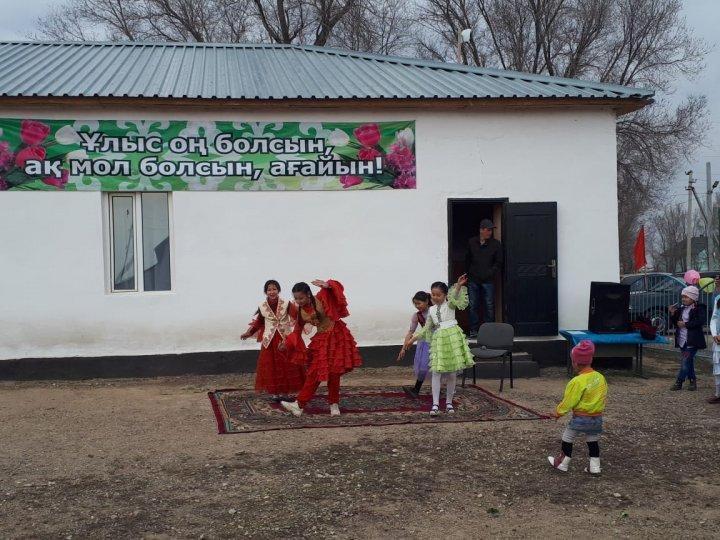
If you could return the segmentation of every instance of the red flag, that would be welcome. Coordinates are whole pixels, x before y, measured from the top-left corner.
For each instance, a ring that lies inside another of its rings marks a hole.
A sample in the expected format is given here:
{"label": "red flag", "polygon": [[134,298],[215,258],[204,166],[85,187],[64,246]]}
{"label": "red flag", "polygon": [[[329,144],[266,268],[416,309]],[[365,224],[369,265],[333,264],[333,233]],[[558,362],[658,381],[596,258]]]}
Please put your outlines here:
{"label": "red flag", "polygon": [[647,263],[645,255],[645,236],[644,225],[640,228],[634,247],[634,267],[636,271],[640,270],[640,269],[645,267]]}

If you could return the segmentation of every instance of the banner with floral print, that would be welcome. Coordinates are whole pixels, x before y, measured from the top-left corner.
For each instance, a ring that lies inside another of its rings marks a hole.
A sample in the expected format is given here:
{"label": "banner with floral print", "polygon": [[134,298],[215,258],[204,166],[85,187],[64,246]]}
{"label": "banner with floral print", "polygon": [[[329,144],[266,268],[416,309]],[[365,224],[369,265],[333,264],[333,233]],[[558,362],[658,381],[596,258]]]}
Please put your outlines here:
{"label": "banner with floral print", "polygon": [[258,122],[135,120],[66,120],[0,119],[0,191],[13,190],[177,191],[314,190],[416,189],[415,126],[414,121],[351,123],[325,122]]}

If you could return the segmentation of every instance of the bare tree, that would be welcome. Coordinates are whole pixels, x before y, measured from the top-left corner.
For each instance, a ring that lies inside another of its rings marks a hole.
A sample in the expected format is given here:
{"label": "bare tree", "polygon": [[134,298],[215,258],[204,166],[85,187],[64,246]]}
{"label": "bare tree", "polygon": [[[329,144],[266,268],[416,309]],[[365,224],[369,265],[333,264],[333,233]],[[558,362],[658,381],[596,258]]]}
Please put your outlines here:
{"label": "bare tree", "polygon": [[[100,37],[111,40],[147,40],[213,42],[236,42],[245,41],[325,45],[332,36],[337,26],[357,4],[359,0],[68,0],[67,4],[54,10],[46,17],[39,20],[39,30],[33,37],[72,40],[83,40]],[[94,29],[90,35],[84,28]]]}
{"label": "bare tree", "polygon": [[236,42],[259,38],[261,33],[252,31],[257,27],[252,0],[116,0],[69,0],[66,4],[55,8],[47,17],[38,20],[38,31],[29,36],[38,39],[76,40],[103,39],[114,41],[136,41],[147,40],[212,42]]}
{"label": "bare tree", "polygon": [[29,39],[44,40],[73,41],[86,41],[102,39],[108,34],[89,24],[83,13],[82,6],[78,3],[71,5],[52,6],[47,15],[39,19],[37,24],[39,30],[28,35]]}
{"label": "bare tree", "polygon": [[356,2],[346,17],[341,19],[327,44],[349,50],[364,51],[388,55],[400,55],[412,49],[415,38],[412,33],[412,29],[415,23],[414,7],[410,0],[367,0],[363,2]]}
{"label": "bare tree", "polygon": [[271,41],[278,43],[291,43],[299,39],[305,38],[309,22],[308,5],[302,0],[253,0],[260,21]]}
{"label": "bare tree", "polygon": [[[685,270],[687,266],[686,256],[687,222],[687,206],[683,204],[667,205],[652,216],[648,223],[649,239],[646,243],[654,264],[655,271],[678,272]],[[707,264],[707,251],[706,226],[699,213],[695,212],[692,227],[690,231],[691,239],[691,259],[690,268],[701,268]]]}
{"label": "bare tree", "polygon": [[683,205],[666,206],[650,220],[648,230],[651,237],[647,244],[656,270],[661,271],[676,272],[685,266],[685,246],[684,242],[686,237],[687,211]]}
{"label": "bare tree", "polygon": [[[459,31],[464,28],[473,29],[473,39],[463,51],[463,60],[469,64],[598,81],[630,86],[646,86],[669,94],[678,76],[692,77],[702,69],[706,48],[703,42],[693,37],[681,15],[682,5],[679,0],[423,0],[421,18],[424,30],[417,51],[423,56],[445,60],[454,60],[454,49]],[[631,267],[632,244],[642,215],[660,201],[679,163],[701,145],[707,126],[707,107],[704,98],[692,97],[675,108],[663,101],[618,120],[618,166],[619,224],[622,271],[629,271]]]}

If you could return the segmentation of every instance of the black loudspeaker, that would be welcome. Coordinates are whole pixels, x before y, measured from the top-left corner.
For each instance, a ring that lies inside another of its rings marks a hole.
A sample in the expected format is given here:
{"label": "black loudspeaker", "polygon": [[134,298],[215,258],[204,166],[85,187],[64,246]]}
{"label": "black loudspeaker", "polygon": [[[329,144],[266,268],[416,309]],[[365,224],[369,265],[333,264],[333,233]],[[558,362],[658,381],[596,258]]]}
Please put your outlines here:
{"label": "black loudspeaker", "polygon": [[588,330],[594,333],[624,333],[630,331],[629,305],[630,301],[630,286],[618,283],[604,282],[591,282]]}

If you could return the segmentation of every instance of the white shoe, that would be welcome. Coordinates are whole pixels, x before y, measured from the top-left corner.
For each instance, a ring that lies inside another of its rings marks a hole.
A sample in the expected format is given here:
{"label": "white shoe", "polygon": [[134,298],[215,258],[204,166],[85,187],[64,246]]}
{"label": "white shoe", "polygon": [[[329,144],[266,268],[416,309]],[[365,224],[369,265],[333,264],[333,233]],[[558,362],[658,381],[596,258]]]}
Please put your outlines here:
{"label": "white shoe", "polygon": [[548,460],[551,465],[556,469],[562,472],[566,472],[568,471],[571,458],[562,454],[558,456],[548,456]]}
{"label": "white shoe", "polygon": [[589,467],[585,468],[585,472],[587,472],[593,475],[601,475],[600,457],[591,457],[590,460]]}
{"label": "white shoe", "polygon": [[433,405],[431,408],[429,415],[435,416],[439,414],[439,405]]}
{"label": "white shoe", "polygon": [[285,410],[291,413],[295,416],[298,417],[302,415],[304,411],[300,407],[296,401],[291,402],[281,401],[280,404]]}
{"label": "white shoe", "polygon": [[330,407],[330,415],[333,416],[339,416],[341,413],[338,404],[331,404]]}

